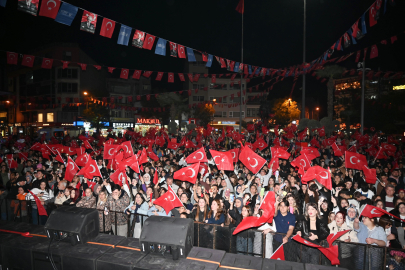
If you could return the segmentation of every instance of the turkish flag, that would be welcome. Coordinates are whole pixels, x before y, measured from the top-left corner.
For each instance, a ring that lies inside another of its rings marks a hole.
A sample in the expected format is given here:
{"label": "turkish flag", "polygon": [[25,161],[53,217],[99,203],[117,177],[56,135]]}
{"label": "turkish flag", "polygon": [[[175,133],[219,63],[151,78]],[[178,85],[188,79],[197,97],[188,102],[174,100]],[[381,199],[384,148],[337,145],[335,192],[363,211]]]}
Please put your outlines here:
{"label": "turkish flag", "polygon": [[[308,155],[304,153],[305,154],[302,154],[293,160],[291,163],[292,166],[297,167],[302,166],[305,171],[309,169],[311,166],[311,159],[309,158],[310,157],[313,159],[316,157],[311,154],[309,154]],[[309,157],[308,156],[309,155]]]}
{"label": "turkish flag", "polygon": [[275,252],[271,255],[269,259],[280,260],[285,260],[284,249],[283,244],[279,246]]}
{"label": "turkish flag", "polygon": [[129,73],[129,69],[121,69],[120,78],[123,79],[128,79]]}
{"label": "turkish flag", "polygon": [[117,145],[105,144],[104,147],[103,159],[114,159],[115,156],[119,149],[119,146]]}
{"label": "turkish flag", "polygon": [[147,153],[149,157],[150,158],[155,161],[158,161],[159,159],[157,155],[151,150],[149,150],[151,147],[149,147],[147,152]]}
{"label": "turkish flag", "polygon": [[369,12],[369,23],[370,27],[375,26],[373,25],[377,24],[377,19],[376,15],[377,15],[376,3],[374,2],[372,6],[370,7]]}
{"label": "turkish flag", "polygon": [[52,69],[53,61],[53,59],[45,58],[43,58],[41,67],[45,69]]}
{"label": "turkish flag", "polygon": [[143,48],[146,49],[151,50],[153,46],[155,40],[155,36],[151,35],[152,34],[147,34],[145,38],[145,40],[143,44]]}
{"label": "turkish flag", "polygon": [[143,149],[140,156],[139,155],[139,159],[138,163],[140,164],[147,163],[148,161],[148,156],[145,148],[143,148]]}
{"label": "turkish flag", "polygon": [[270,223],[272,223],[275,212],[275,207],[274,209],[275,201],[275,195],[274,191],[271,191],[267,192],[260,205],[259,209],[261,209],[263,210],[263,214],[262,216],[267,218],[267,222]]}
{"label": "turkish flag", "polygon": [[326,127],[322,127],[318,129],[318,133],[320,137],[322,137],[326,135],[325,128]]}
{"label": "turkish flag", "polygon": [[355,145],[353,145],[346,151],[350,152],[357,153],[357,151]]}
{"label": "turkish flag", "polygon": [[340,238],[340,237],[348,232],[350,232],[350,230],[345,230],[343,231],[338,232],[331,234],[329,234],[328,238],[327,236],[327,241],[329,245],[329,247],[332,247],[333,243],[334,242]]}
{"label": "turkish flag", "polygon": [[116,184],[123,186],[123,183],[125,183],[127,176],[125,170],[117,170],[112,174],[110,175],[110,179]]}
{"label": "turkish flag", "polygon": [[41,143],[37,142],[29,149],[35,150],[38,151],[42,150],[41,149],[41,145],[42,147]]}
{"label": "turkish flag", "polygon": [[236,148],[232,149],[228,151],[227,152],[231,153],[233,160],[234,163],[237,163],[239,159],[238,160],[239,152],[240,149],[239,148]]}
{"label": "turkish flag", "polygon": [[269,146],[267,144],[262,138],[259,138],[259,139],[255,141],[253,145],[254,149],[258,149],[257,148],[261,150],[262,151]]}
{"label": "turkish flag", "polygon": [[381,143],[381,148],[382,146],[383,151],[391,151],[395,152],[396,150],[396,146],[388,143]]}
{"label": "turkish flag", "polygon": [[334,152],[334,156],[339,156],[337,157],[342,156],[343,156],[343,153],[342,152],[337,145],[335,141],[332,145],[332,148]]}
{"label": "turkish flag", "polygon": [[7,64],[16,65],[17,65],[18,61],[18,54],[13,52],[7,52]]}
{"label": "turkish flag", "polygon": [[209,149],[211,150],[209,150],[218,169],[219,170],[234,170],[233,159],[233,157],[231,153],[227,152],[221,152],[213,150]]}
{"label": "turkish flag", "polygon": [[100,35],[109,38],[111,38],[114,31],[115,25],[115,21],[105,18],[103,18],[102,27],[101,25]]}
{"label": "turkish flag", "polygon": [[[20,159],[23,159],[27,161],[28,159],[28,153],[22,152],[21,151],[18,155]],[[1,159],[1,161],[0,164],[2,161]]]}
{"label": "turkish flag", "polygon": [[192,141],[186,140],[185,144],[185,148],[196,148],[197,147]]}
{"label": "turkish flag", "polygon": [[12,160],[12,155],[9,156],[11,156],[10,160],[8,156],[10,155],[7,155],[7,156],[7,164],[9,168],[10,169],[17,168],[18,166],[17,162],[13,159]]}
{"label": "turkish flag", "polygon": [[298,133],[298,139],[301,141],[303,141],[307,135],[308,128],[305,128],[302,132]]}
{"label": "turkish flag", "polygon": [[68,161],[66,167],[65,175],[65,179],[69,181],[72,181],[73,178],[79,170],[79,168],[73,160],[69,157],[68,156]]}
{"label": "turkish flag", "polygon": [[318,149],[313,147],[302,147],[302,149],[300,153],[303,154],[308,154],[306,155],[310,154],[315,156],[315,158],[318,157],[320,157],[320,154]]}
{"label": "turkish flag", "polygon": [[261,226],[265,223],[267,222],[267,218],[263,216],[259,217],[253,216],[249,216],[244,218],[243,219],[234,231],[233,234],[234,235],[235,235],[242,231],[253,228]]}
{"label": "turkish flag", "polygon": [[89,159],[90,158],[88,154],[86,153],[85,153],[82,155],[77,157],[75,161],[78,166],[85,166]]}
{"label": "turkish flag", "polygon": [[44,207],[41,203],[40,199],[32,192],[30,191],[32,190],[28,190],[31,195],[33,196],[36,203],[39,215],[45,216],[49,216],[48,215]]}
{"label": "turkish flag", "polygon": [[320,145],[318,140],[314,137],[310,142],[310,144],[314,147],[320,148]]}
{"label": "turkish flag", "polygon": [[369,169],[367,166],[363,166],[363,172],[366,179],[366,182],[369,184],[375,184],[377,179],[376,173],[376,169]]}
{"label": "turkish flag", "polygon": [[131,141],[127,141],[123,143],[122,142],[120,149],[122,149],[124,154],[124,157],[127,158],[128,158],[134,155],[133,149],[132,146]]}
{"label": "turkish flag", "polygon": [[139,80],[141,75],[141,70],[135,70],[133,74],[132,78],[135,79]]}
{"label": "turkish flag", "polygon": [[168,76],[168,82],[170,83],[174,83],[174,73],[170,73],[169,71]]}
{"label": "turkish flag", "polygon": [[244,13],[244,0],[240,0],[236,8],[236,11],[242,14]]}
{"label": "turkish flag", "polygon": [[154,177],[153,178],[153,182],[155,186],[158,184],[159,180],[157,170],[155,170]]}
{"label": "turkish flag", "polygon": [[84,167],[76,174],[80,175],[84,175],[85,178],[91,179],[96,176],[102,177],[101,173],[97,165],[96,161],[91,158],[90,157],[90,161],[86,163]]}
{"label": "turkish flag", "polygon": [[168,186],[168,191],[153,202],[154,204],[159,205],[162,207],[163,207],[167,214],[174,208],[183,206],[183,204],[177,196],[170,186]]}
{"label": "turkish flag", "polygon": [[184,83],[185,79],[184,74],[182,73],[178,73],[178,74],[180,81],[183,81]]}
{"label": "turkish flag", "polygon": [[367,160],[365,156],[361,154],[345,151],[345,164],[346,168],[350,168],[360,170],[362,170],[364,165],[367,166]]}
{"label": "turkish flag", "polygon": [[274,173],[279,167],[279,158],[275,157],[276,158],[272,158],[268,164],[269,169],[270,168],[272,164],[272,169]]}
{"label": "turkish flag", "polygon": [[25,55],[24,54],[23,59],[21,64],[22,66],[33,67],[34,62],[35,58],[35,56],[29,55]]}
{"label": "turkish flag", "polygon": [[239,155],[239,159],[253,174],[257,174],[267,161],[255,153],[250,149],[247,147],[243,147],[243,148]]}
{"label": "turkish flag", "polygon": [[284,148],[279,147],[275,148],[277,147],[271,147],[271,151],[272,157],[277,157],[283,159],[288,159],[290,157],[290,153],[289,153],[285,150],[284,149]]}
{"label": "turkish flag", "polygon": [[330,171],[319,166],[313,166],[312,168],[311,166],[303,176],[301,180],[302,183],[305,184],[315,179],[329,190],[333,189],[332,188],[331,176]]}
{"label": "turkish flag", "polygon": [[85,140],[84,142],[84,146],[86,149],[90,149],[94,151],[88,140]]}
{"label": "turkish flag", "polygon": [[178,44],[178,57],[181,58],[186,58],[185,50],[183,45]]}
{"label": "turkish flag", "polygon": [[337,246],[333,246],[329,248],[325,248],[321,246],[315,244],[311,242],[306,240],[298,235],[295,235],[292,239],[302,244],[315,248],[319,249],[331,262],[332,265],[340,264],[338,257],[338,251],[337,253],[333,252],[331,252],[332,250],[337,251]]}
{"label": "turkish flag", "polygon": [[373,218],[380,217],[386,214],[387,215],[389,215],[397,219],[405,222],[405,220],[401,219],[401,218],[394,215],[388,212],[383,209],[376,207],[375,206],[366,204],[366,206],[365,206],[360,214],[360,216],[364,216],[366,217]]}
{"label": "turkish flag", "polygon": [[370,59],[372,59],[378,57],[378,50],[377,45],[372,45],[370,53]]}
{"label": "turkish flag", "polygon": [[42,16],[50,18],[55,19],[58,13],[61,2],[60,0],[43,0],[40,8],[39,15],[40,16]]}
{"label": "turkish flag", "polygon": [[55,159],[60,162],[64,164],[65,163],[61,155],[58,150],[56,150],[57,154]]}
{"label": "turkish flag", "polygon": [[84,147],[80,147],[75,149],[78,157],[79,156],[80,156],[84,154],[86,149]]}
{"label": "turkish flag", "polygon": [[195,184],[199,170],[199,163],[195,163],[195,164],[189,166],[181,169],[175,172],[173,178],[176,179],[183,181],[187,181],[193,184]]}
{"label": "turkish flag", "polygon": [[185,160],[188,164],[196,163],[201,162],[208,162],[208,160],[204,149],[203,147],[190,154]]}

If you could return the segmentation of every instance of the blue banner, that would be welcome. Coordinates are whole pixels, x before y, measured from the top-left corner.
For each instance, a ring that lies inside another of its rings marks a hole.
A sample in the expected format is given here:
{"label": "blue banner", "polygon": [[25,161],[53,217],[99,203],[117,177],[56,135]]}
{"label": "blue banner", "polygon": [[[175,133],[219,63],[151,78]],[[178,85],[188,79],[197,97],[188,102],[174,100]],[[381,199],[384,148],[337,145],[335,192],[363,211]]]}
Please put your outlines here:
{"label": "blue banner", "polygon": [[235,69],[232,71],[237,72],[239,71],[239,62],[236,62],[234,68]]}
{"label": "blue banner", "polygon": [[211,67],[212,66],[213,56],[214,55],[209,54],[208,56],[208,60],[206,64],[206,67]]}
{"label": "blue banner", "polygon": [[78,11],[78,9],[77,7],[72,5],[65,2],[62,2],[62,4],[57,15],[55,19],[55,21],[66,25],[71,26],[72,23]]}
{"label": "blue banner", "polygon": [[252,70],[251,65],[248,65],[248,73],[251,74],[252,74]]}
{"label": "blue banner", "polygon": [[196,60],[193,50],[187,47],[187,53],[188,61],[191,62],[196,62]]}
{"label": "blue banner", "polygon": [[117,44],[128,46],[132,29],[131,27],[126,26],[122,24],[120,30],[118,39]]}
{"label": "blue banner", "polygon": [[352,43],[353,44],[357,44],[356,40],[353,36],[353,34],[352,29],[349,29],[348,32],[351,37]]}
{"label": "blue banner", "polygon": [[166,45],[167,41],[165,39],[159,38],[159,39],[156,45],[155,54],[162,55],[162,56],[166,56]]}
{"label": "blue banner", "polygon": [[366,14],[364,13],[361,18],[362,33],[364,36],[367,32],[365,17]]}
{"label": "blue banner", "polygon": [[0,6],[5,7],[5,6],[7,2],[7,0],[0,0]]}

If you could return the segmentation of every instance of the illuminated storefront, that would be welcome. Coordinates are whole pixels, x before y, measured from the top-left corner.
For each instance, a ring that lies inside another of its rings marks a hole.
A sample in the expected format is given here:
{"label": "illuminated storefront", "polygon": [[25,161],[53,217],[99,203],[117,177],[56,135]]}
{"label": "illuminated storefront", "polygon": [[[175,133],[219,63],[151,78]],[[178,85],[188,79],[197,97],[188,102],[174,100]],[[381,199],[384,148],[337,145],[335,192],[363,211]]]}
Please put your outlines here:
{"label": "illuminated storefront", "polygon": [[142,132],[142,134],[145,134],[147,130],[153,126],[160,128],[161,124],[160,120],[158,119],[139,118],[137,118],[136,121],[134,130],[137,132]]}

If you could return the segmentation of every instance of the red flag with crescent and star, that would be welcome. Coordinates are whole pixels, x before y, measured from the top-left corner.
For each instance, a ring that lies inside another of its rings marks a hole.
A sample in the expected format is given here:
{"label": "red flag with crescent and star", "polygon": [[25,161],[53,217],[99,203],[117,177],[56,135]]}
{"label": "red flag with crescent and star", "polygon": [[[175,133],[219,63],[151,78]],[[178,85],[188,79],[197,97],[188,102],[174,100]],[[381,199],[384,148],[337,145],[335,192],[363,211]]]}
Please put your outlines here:
{"label": "red flag with crescent and star", "polygon": [[266,160],[258,155],[254,152],[248,147],[243,147],[243,148],[239,155],[239,159],[253,174],[257,174],[264,165],[266,162]]}
{"label": "red flag with crescent and star", "polygon": [[239,150],[241,149],[237,148],[233,148],[235,149],[228,150],[227,152],[231,153],[233,160],[234,163],[237,163],[239,159],[238,160],[239,154]]}
{"label": "red flag with crescent and star", "polygon": [[298,235],[295,235],[292,239],[300,243],[311,247],[316,248],[320,251],[330,260],[332,265],[339,265],[340,263],[339,259],[338,258],[338,246],[333,246],[328,248],[324,248],[324,247],[318,245],[306,240]]}
{"label": "red flag with crescent and star", "polygon": [[332,188],[331,174],[330,171],[319,166],[313,166],[312,168],[311,166],[303,176],[301,180],[302,183],[305,184],[315,179],[329,190],[333,189]]}
{"label": "red flag with crescent and star", "polygon": [[39,16],[42,16],[50,18],[55,19],[58,13],[61,2],[60,0],[43,0],[40,7]]}
{"label": "red flag with crescent and star", "polygon": [[364,216],[369,218],[373,218],[380,217],[386,214],[404,222],[405,222],[405,220],[401,219],[401,218],[394,215],[388,212],[381,208],[371,205],[366,204],[362,211],[361,210],[360,216]]}
{"label": "red flag with crescent and star", "polygon": [[102,177],[101,173],[99,169],[95,160],[93,160],[90,156],[90,161],[86,163],[86,165],[76,174],[80,175],[84,175],[85,178],[91,179],[96,176]]}
{"label": "red flag with crescent and star", "polygon": [[195,184],[199,170],[199,166],[200,162],[196,163],[187,167],[183,168],[179,170],[174,173],[173,178],[178,180],[190,182],[190,183]]}
{"label": "red flag with crescent and star", "polygon": [[363,170],[365,164],[367,167],[367,160],[365,156],[364,155],[352,152],[346,151],[345,154],[345,164],[346,168],[356,169],[359,170]]}
{"label": "red flag with crescent and star", "polygon": [[119,146],[117,145],[105,144],[104,147],[103,159],[114,159],[115,156],[119,149]]}
{"label": "red flag with crescent and star", "polygon": [[183,204],[177,196],[170,186],[168,186],[168,191],[153,202],[153,203],[162,207],[163,207],[167,214],[174,208],[183,206]]}
{"label": "red flag with crescent and star", "polygon": [[75,160],[76,164],[79,166],[85,166],[87,162],[88,162],[90,157],[89,156],[87,153],[82,154],[84,155],[78,156]]}
{"label": "red flag with crescent and star", "polygon": [[188,164],[196,163],[201,162],[208,162],[204,148],[202,147],[189,155],[185,160]]}
{"label": "red flag with crescent and star", "polygon": [[120,149],[122,149],[124,153],[124,158],[128,158],[134,155],[133,149],[132,146],[131,141],[127,141],[122,143]]}
{"label": "red flag with crescent and star", "polygon": [[69,181],[72,181],[73,178],[79,170],[79,168],[73,160],[68,156],[68,161],[66,167],[65,175],[65,179]]}
{"label": "red flag with crescent and star", "polygon": [[100,35],[109,38],[111,38],[114,31],[115,25],[115,21],[111,20],[107,18],[103,18],[102,27],[101,25]]}
{"label": "red flag with crescent and star", "polygon": [[270,257],[270,259],[279,260],[285,260],[284,249],[284,244],[281,244],[276,250]]}
{"label": "red flag with crescent and star", "polygon": [[110,179],[116,184],[123,186],[123,181],[125,184],[125,180],[127,179],[127,176],[125,170],[117,170],[112,174],[110,175]]}
{"label": "red flag with crescent and star", "polygon": [[234,169],[233,161],[233,157],[231,153],[229,152],[221,152],[213,150],[209,149],[211,150],[209,150],[218,169],[219,170],[228,170],[233,171]]}

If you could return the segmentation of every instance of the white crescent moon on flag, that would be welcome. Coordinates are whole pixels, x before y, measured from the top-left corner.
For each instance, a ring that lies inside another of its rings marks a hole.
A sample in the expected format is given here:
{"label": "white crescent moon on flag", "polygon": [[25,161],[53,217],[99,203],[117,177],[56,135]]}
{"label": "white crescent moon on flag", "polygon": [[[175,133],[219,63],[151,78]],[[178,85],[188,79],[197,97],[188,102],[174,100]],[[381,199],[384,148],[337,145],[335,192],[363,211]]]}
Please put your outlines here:
{"label": "white crescent moon on flag", "polygon": [[189,177],[191,178],[195,177],[195,173],[194,169],[190,168],[188,169],[192,171],[192,175]]}
{"label": "white crescent moon on flag", "polygon": [[[328,179],[328,173],[324,171],[320,173],[319,172],[319,176],[323,179]],[[325,173],[326,175],[327,176],[322,176],[322,173]]]}
{"label": "white crescent moon on flag", "polygon": [[151,44],[149,43],[153,42],[153,38],[151,37],[148,38],[148,43],[146,44]]}
{"label": "white crescent moon on flag", "polygon": [[118,179],[121,179],[121,181],[125,180],[125,177],[124,177],[122,172],[121,172],[118,177]]}
{"label": "white crescent moon on flag", "polygon": [[126,153],[129,153],[129,150],[127,145],[124,145],[126,149]]}
{"label": "white crescent moon on flag", "polygon": [[10,58],[14,59],[15,57],[15,55],[13,54],[9,54],[9,58]]}
{"label": "white crescent moon on flag", "polygon": [[126,75],[127,75],[127,70],[123,70],[123,74]]}
{"label": "white crescent moon on flag", "polygon": [[45,60],[46,65],[48,65],[50,62],[50,60]]}
{"label": "white crescent moon on flag", "polygon": [[114,148],[110,148],[108,151],[108,153],[111,157],[113,154],[111,154],[111,150],[114,150]]}
{"label": "white crescent moon on flag", "polygon": [[233,159],[234,158],[236,158],[236,156],[235,152],[232,152]]}
{"label": "white crescent moon on flag", "polygon": [[351,164],[355,165],[356,163],[353,162],[352,159],[353,158],[355,158],[355,156],[352,156],[352,157],[351,156],[349,160]]}
{"label": "white crescent moon on flag", "polygon": [[[107,22],[106,26],[108,30],[112,27],[112,23],[111,22]],[[110,25],[110,27],[107,26]]]}
{"label": "white crescent moon on flag", "polygon": [[33,59],[31,57],[26,57],[26,62],[29,62]]}
{"label": "white crescent moon on flag", "polygon": [[[305,169],[306,165],[306,161],[301,159],[300,161],[300,165],[302,165]],[[305,163],[304,164],[303,166],[301,162]]]}
{"label": "white crescent moon on flag", "polygon": [[256,158],[253,158],[254,161],[255,159],[255,164],[253,165],[249,163],[252,168],[255,168],[258,164],[258,162]]}
{"label": "white crescent moon on flag", "polygon": [[384,145],[385,150],[386,149],[389,149],[387,148],[388,146],[388,145]]}
{"label": "white crescent moon on flag", "polygon": [[377,212],[373,212],[377,209],[375,208],[374,207],[371,211],[372,214],[379,214]]}
{"label": "white crescent moon on flag", "polygon": [[173,196],[170,196],[174,198],[172,199],[168,196],[169,197],[164,199],[167,200],[169,198],[170,201],[174,201],[175,199],[175,195],[173,191],[171,190],[170,189],[169,194]]}
{"label": "white crescent moon on flag", "polygon": [[197,154],[201,154],[201,158],[197,160],[202,160],[204,156],[202,152],[197,152],[196,155],[197,157]]}
{"label": "white crescent moon on flag", "polygon": [[[50,10],[56,7],[57,4],[56,3],[54,0],[49,0],[47,3],[48,11],[49,10]],[[54,5],[54,7],[50,7],[48,4],[50,3],[53,3]]]}
{"label": "white crescent moon on flag", "polygon": [[86,164],[88,162],[88,158],[86,154],[85,156],[86,160]]}
{"label": "white crescent moon on flag", "polygon": [[93,171],[90,172],[91,174],[95,173],[96,169],[95,169],[94,165],[91,165],[89,166],[93,168]]}
{"label": "white crescent moon on flag", "polygon": [[265,145],[263,143],[259,143],[259,147],[263,147]]}
{"label": "white crescent moon on flag", "polygon": [[217,164],[216,160],[214,159],[217,157],[218,157],[220,156],[216,156],[214,157],[213,158],[214,162]]}
{"label": "white crescent moon on flag", "polygon": [[68,163],[72,165],[72,169],[70,170],[74,170],[75,166],[74,166],[73,162],[70,162]]}

